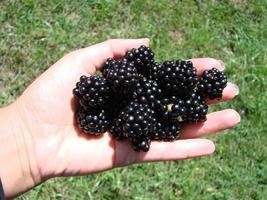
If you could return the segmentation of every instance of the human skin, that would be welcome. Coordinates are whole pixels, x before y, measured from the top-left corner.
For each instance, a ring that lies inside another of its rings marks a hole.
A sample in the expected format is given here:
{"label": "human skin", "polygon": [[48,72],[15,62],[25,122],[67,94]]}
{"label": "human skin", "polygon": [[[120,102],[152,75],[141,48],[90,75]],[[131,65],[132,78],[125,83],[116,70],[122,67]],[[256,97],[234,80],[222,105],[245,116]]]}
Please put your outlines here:
{"label": "human skin", "polygon": [[[13,104],[0,109],[0,141],[2,142],[0,152],[0,175],[7,198],[11,198],[32,188],[50,178],[61,176],[86,175],[136,163],[172,160],[180,160],[209,155],[215,151],[215,145],[211,140],[198,138],[205,135],[212,134],[236,126],[240,120],[239,114],[234,110],[228,109],[208,114],[206,122],[197,124],[189,124],[183,127],[180,139],[173,142],[152,142],[149,152],[135,152],[126,141],[115,141],[109,133],[96,137],[85,135],[78,130],[74,117],[76,102],[72,94],[72,90],[81,75],[92,76],[105,60],[110,57],[119,58],[123,56],[127,50],[144,45],[149,46],[149,39],[120,39],[110,40],[85,48],[74,51],[66,55],[47,70],[34,81]],[[204,70],[214,67],[223,70],[222,61],[210,58],[196,58],[191,59],[199,74]],[[232,100],[238,93],[238,87],[230,82],[224,90],[222,101]],[[208,103],[219,103],[218,99]]]}

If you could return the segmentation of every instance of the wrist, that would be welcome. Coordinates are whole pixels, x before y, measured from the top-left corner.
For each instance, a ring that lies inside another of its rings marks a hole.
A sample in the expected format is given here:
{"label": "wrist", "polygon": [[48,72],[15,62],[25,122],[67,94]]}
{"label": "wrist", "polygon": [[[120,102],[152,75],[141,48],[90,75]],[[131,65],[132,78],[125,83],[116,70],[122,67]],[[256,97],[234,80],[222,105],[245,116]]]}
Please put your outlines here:
{"label": "wrist", "polygon": [[1,124],[0,129],[0,141],[2,141],[2,148],[0,152],[0,177],[1,177],[5,193],[8,198],[13,197],[33,187],[42,181],[39,175],[35,166],[37,166],[34,161],[31,150],[31,136],[24,124],[19,111],[17,108],[16,102],[8,107],[0,109],[0,120]]}

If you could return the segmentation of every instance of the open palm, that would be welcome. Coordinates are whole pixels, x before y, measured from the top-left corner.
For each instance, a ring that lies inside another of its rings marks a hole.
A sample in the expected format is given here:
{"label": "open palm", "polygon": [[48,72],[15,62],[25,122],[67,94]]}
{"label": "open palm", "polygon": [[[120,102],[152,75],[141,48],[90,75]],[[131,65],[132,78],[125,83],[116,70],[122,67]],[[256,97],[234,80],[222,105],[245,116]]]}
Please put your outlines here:
{"label": "open palm", "polygon": [[[170,143],[162,142],[152,142],[150,151],[146,153],[133,151],[129,144],[123,141],[119,142],[112,139],[111,135],[107,133],[100,137],[92,137],[81,134],[77,127],[74,117],[76,103],[71,91],[81,75],[93,75],[96,71],[107,58],[112,57],[118,58],[124,55],[127,50],[144,45],[148,45],[148,39],[128,40],[111,40],[83,49],[77,50],[65,56],[46,71],[30,85],[16,103],[27,133],[26,139],[29,156],[34,162],[31,163],[32,167],[36,169],[43,179],[55,176],[76,175],[87,174],[105,170],[119,166],[127,165],[133,163],[166,160],[176,160],[208,155],[212,153],[215,148],[212,141],[205,139],[193,139],[201,136],[212,133],[235,126],[239,121],[239,115],[233,110],[229,109],[209,114],[206,122],[198,124],[186,125],[182,130],[181,139]],[[214,67],[221,68],[221,62],[210,58],[191,59],[199,74],[205,69]],[[232,99],[237,93],[237,89],[233,84],[229,84],[224,91],[223,101]]]}

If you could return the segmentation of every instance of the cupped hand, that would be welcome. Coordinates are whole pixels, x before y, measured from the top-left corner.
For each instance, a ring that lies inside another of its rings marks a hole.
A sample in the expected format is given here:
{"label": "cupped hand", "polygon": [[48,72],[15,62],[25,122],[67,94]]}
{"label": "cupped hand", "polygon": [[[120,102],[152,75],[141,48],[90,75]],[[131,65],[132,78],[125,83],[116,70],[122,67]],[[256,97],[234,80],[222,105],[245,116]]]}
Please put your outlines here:
{"label": "cupped hand", "polygon": [[[107,58],[112,57],[119,58],[123,56],[127,50],[138,47],[141,45],[149,45],[149,39],[116,39],[106,41],[68,54],[52,66],[39,77],[27,88],[19,99],[15,102],[13,106],[20,117],[24,131],[23,134],[29,165],[32,172],[33,178],[37,183],[50,177],[88,174],[134,163],[145,162],[169,160],[178,160],[209,155],[213,153],[215,149],[214,143],[210,140],[197,138],[207,134],[211,134],[225,129],[234,127],[240,120],[238,113],[234,110],[228,109],[208,114],[206,122],[197,124],[190,124],[183,127],[181,136],[179,140],[172,142],[152,142],[149,152],[135,152],[126,141],[115,141],[108,132],[99,137],[92,137],[84,135],[78,130],[74,114],[77,105],[72,94],[72,90],[81,75],[93,75]],[[222,69],[222,62],[211,58],[197,58],[192,60],[193,64],[197,69],[199,74],[205,69],[214,67]],[[225,89],[221,101],[230,100],[239,93],[236,85],[229,83]],[[214,101],[210,103],[218,103]]]}

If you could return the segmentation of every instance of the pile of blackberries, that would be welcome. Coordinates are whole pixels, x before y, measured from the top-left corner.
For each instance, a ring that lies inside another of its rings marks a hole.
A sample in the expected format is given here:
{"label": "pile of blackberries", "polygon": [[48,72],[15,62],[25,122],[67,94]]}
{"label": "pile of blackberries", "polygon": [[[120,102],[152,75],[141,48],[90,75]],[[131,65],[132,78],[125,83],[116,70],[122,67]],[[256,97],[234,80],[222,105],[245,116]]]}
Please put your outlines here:
{"label": "pile of blackberries", "polygon": [[79,105],[77,110],[76,117],[80,130],[86,134],[95,135],[100,135],[109,130],[113,137],[118,140],[127,140],[131,143],[134,150],[139,151],[148,151],[149,149],[151,140],[168,141],[172,141],[178,138],[182,124],[190,122],[201,122],[205,121],[208,110],[206,99],[218,99],[222,97],[222,93],[227,83],[227,78],[224,73],[215,68],[204,71],[200,77],[197,76],[197,71],[191,61],[181,60],[171,61],[167,61],[160,63],[154,61],[154,54],[150,48],[145,46],[142,46],[137,49],[133,49],[127,52],[123,58],[116,60],[112,58],[107,59],[103,65],[99,76],[95,75],[90,77],[82,76],[73,91],[74,96],[78,99]]}

